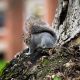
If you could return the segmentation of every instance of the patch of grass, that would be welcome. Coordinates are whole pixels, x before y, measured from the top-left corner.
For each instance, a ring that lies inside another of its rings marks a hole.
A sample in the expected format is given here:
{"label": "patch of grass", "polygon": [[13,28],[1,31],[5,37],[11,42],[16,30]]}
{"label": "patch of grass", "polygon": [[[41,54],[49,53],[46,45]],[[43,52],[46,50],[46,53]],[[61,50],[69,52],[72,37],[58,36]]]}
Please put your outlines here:
{"label": "patch of grass", "polygon": [[0,75],[2,75],[2,73],[8,63],[9,62],[7,62],[4,60],[0,60]]}

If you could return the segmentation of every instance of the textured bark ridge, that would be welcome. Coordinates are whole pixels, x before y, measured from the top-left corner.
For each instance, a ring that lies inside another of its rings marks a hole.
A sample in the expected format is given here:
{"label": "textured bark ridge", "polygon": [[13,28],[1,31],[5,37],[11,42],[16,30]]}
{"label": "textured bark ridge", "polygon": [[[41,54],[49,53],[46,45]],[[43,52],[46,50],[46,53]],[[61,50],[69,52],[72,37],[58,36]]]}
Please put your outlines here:
{"label": "textured bark ridge", "polygon": [[80,0],[58,0],[59,3],[57,4],[59,5],[57,11],[57,12],[55,16],[55,20],[53,21],[56,22],[52,24],[54,25],[52,25],[55,32],[56,32],[58,39],[58,43],[62,45],[63,44],[69,41],[76,36],[78,35],[76,34],[80,34]]}
{"label": "textured bark ridge", "polygon": [[54,30],[57,35],[58,39],[57,44],[53,49],[47,49],[41,50],[43,49],[37,49],[35,53],[28,56],[26,54],[28,50],[27,49],[20,52],[20,53],[17,57],[13,59],[3,72],[3,73],[0,80],[80,80],[80,0],[58,0],[58,6],[54,21],[54,24],[52,25]]}

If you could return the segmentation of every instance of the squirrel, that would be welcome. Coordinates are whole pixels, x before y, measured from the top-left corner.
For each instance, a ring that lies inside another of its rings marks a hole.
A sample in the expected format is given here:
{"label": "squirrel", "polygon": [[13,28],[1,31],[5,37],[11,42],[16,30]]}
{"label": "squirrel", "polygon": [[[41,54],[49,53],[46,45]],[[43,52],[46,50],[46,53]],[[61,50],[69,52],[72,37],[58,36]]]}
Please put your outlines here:
{"label": "squirrel", "polygon": [[54,29],[50,28],[50,26],[45,23],[45,22],[40,19],[33,17],[31,17],[27,19],[24,33],[24,42],[28,45],[29,49],[28,55],[29,54],[30,54],[34,53],[36,49],[40,48],[44,49],[45,48],[53,48],[55,44],[57,39],[56,35],[53,30]]}

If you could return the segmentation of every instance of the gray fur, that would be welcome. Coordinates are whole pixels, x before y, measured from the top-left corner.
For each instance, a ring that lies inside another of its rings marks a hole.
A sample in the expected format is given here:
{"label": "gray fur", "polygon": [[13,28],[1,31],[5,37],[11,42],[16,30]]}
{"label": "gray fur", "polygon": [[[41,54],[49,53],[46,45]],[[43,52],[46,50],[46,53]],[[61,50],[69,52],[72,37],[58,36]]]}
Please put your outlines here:
{"label": "gray fur", "polygon": [[42,49],[47,48],[53,48],[55,45],[57,39],[55,34],[55,36],[53,36],[49,33],[47,32],[41,32],[43,33],[31,34],[31,38],[29,48],[29,53],[32,53],[36,50],[34,49],[40,48],[44,48]]}
{"label": "gray fur", "polygon": [[39,19],[38,20],[35,18],[31,19],[29,19],[25,22],[27,22],[26,25],[26,31],[28,31],[28,33],[25,39],[26,44],[28,44],[29,50],[29,54],[34,53],[34,51],[38,48],[43,48],[41,49],[46,48],[53,48],[54,47],[57,40],[56,34],[54,32],[52,28],[49,27],[51,26],[49,26],[44,22]]}

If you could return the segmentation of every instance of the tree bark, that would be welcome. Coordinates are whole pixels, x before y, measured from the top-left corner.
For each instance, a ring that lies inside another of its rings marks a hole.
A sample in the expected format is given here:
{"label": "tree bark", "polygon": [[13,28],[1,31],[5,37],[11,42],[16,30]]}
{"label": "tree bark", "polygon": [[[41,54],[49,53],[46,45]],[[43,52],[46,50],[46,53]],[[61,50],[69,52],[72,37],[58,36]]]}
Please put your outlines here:
{"label": "tree bark", "polygon": [[52,24],[54,25],[52,25],[55,32],[56,32],[58,39],[58,44],[62,45],[74,38],[76,38],[74,37],[78,35],[76,34],[80,34],[80,1],[78,0],[58,0],[58,5],[59,5],[57,9],[57,11],[55,17],[55,23]]}

